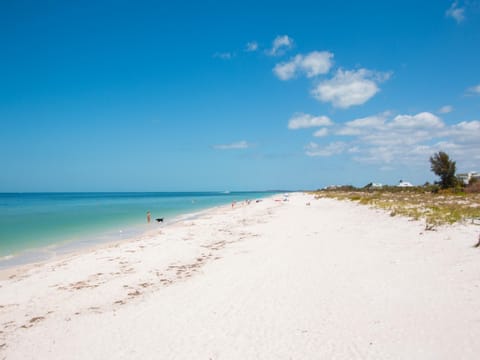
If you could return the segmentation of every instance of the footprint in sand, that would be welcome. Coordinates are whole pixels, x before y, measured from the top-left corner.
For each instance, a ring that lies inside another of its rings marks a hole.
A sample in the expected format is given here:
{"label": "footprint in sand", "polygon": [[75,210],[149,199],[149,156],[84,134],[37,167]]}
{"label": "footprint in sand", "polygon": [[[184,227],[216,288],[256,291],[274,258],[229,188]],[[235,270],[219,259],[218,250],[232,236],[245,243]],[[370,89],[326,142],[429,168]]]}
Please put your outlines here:
{"label": "footprint in sand", "polygon": [[136,290],[133,292],[128,293],[129,296],[137,296],[141,295],[141,292],[137,290]]}
{"label": "footprint in sand", "polygon": [[33,326],[40,321],[44,320],[46,318],[43,316],[38,316],[30,319],[28,323],[21,326],[21,328],[29,328]]}

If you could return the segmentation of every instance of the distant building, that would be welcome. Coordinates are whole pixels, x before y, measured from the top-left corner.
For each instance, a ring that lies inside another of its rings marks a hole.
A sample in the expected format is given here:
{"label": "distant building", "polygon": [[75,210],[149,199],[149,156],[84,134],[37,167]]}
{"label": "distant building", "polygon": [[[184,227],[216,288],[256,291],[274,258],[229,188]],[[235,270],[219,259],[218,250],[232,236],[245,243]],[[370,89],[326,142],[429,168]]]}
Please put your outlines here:
{"label": "distant building", "polygon": [[409,182],[405,182],[407,181],[400,180],[399,185],[398,183],[397,187],[413,187],[413,185]]}
{"label": "distant building", "polygon": [[329,185],[323,188],[327,190],[332,190],[337,189],[341,187],[341,185]]}
{"label": "distant building", "polygon": [[384,186],[380,183],[371,183],[371,187],[374,188],[381,188]]}
{"label": "distant building", "polygon": [[471,171],[471,172],[461,174],[457,174],[457,178],[461,180],[467,186],[472,179],[480,180],[480,175],[479,173],[475,171]]}

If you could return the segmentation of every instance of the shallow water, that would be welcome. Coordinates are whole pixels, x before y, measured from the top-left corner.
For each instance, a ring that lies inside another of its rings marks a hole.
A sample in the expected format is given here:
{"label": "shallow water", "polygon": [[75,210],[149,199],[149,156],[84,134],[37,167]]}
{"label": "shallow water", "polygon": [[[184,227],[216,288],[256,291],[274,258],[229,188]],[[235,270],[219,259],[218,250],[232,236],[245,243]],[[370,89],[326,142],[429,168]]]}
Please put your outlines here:
{"label": "shallow water", "polygon": [[0,193],[0,268],[16,264],[21,256],[24,262],[37,261],[84,246],[132,237],[150,228],[146,223],[146,212],[150,210],[153,224],[158,216],[168,221],[177,216],[236,201],[260,198],[273,194],[273,192],[234,192],[230,193],[214,192],[188,192],[176,193],[167,193]]}

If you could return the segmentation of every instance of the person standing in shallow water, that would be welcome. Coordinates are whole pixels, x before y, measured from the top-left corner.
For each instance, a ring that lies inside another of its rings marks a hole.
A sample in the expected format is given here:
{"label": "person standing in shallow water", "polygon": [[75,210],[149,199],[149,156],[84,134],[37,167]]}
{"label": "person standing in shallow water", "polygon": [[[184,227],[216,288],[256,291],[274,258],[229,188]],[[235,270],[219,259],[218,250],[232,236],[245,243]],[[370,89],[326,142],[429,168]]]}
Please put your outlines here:
{"label": "person standing in shallow water", "polygon": [[151,215],[150,211],[147,211],[147,223],[150,223],[151,219]]}

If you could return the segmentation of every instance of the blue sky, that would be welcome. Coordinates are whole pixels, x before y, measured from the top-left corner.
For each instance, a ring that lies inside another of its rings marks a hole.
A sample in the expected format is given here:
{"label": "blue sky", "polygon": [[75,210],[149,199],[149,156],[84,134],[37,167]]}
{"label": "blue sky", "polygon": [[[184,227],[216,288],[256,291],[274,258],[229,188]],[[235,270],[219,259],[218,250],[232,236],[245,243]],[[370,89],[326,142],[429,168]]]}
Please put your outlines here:
{"label": "blue sky", "polygon": [[263,2],[255,1],[227,2],[223,1],[166,3],[154,1],[21,1],[0,2],[0,191],[150,191],[305,189],[348,183],[360,186],[372,181],[395,185],[400,179],[419,184],[436,179],[429,169],[429,156],[442,149],[457,161],[458,171],[480,170],[480,1],[467,1],[329,1]]}

